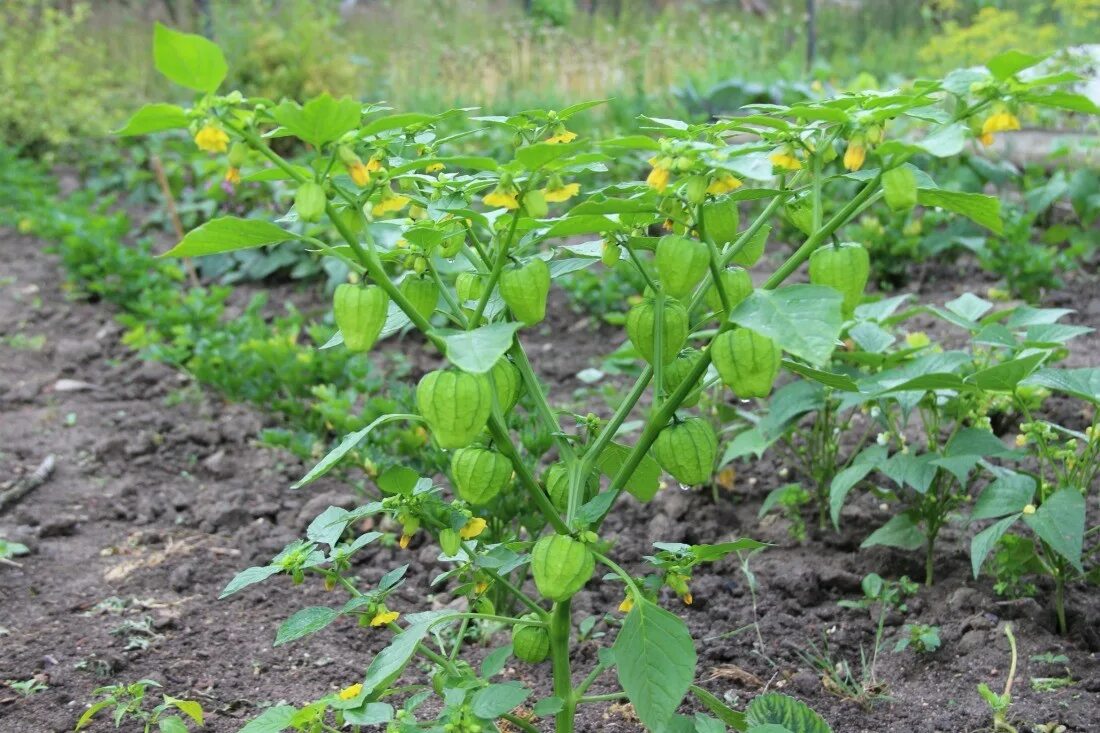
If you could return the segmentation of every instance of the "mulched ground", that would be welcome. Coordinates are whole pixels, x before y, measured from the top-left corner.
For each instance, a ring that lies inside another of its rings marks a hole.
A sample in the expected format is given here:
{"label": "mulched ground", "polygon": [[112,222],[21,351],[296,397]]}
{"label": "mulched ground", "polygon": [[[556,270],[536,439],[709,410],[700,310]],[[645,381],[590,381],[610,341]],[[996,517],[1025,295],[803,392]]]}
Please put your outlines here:
{"label": "mulched ground", "polygon": [[[0,535],[33,549],[16,567],[0,565],[0,681],[39,677],[49,688],[30,697],[0,687],[0,733],[69,731],[99,686],[152,677],[174,696],[199,699],[207,711],[207,731],[235,731],[263,707],[283,700],[298,704],[356,681],[385,636],[341,622],[302,642],[272,649],[275,628],[294,609],[327,601],[316,585],[273,581],[222,602],[215,599],[227,580],[244,567],[265,562],[329,505],[351,506],[359,500],[336,480],[322,480],[301,492],[287,490],[308,466],[253,442],[266,418],[205,393],[169,367],[142,361],[119,342],[120,330],[107,306],[67,301],[57,265],[36,239],[0,232],[0,456],[0,487],[32,471],[51,453],[58,467],[50,479],[0,517]],[[871,613],[838,608],[837,600],[857,597],[863,574],[921,577],[920,557],[884,548],[858,552],[858,543],[886,516],[872,501],[859,500],[846,510],[843,531],[792,542],[782,521],[755,518],[765,493],[783,482],[777,460],[739,466],[736,484],[716,505],[708,495],[667,489],[649,506],[624,502],[604,533],[618,541],[613,556],[626,560],[648,552],[652,541],[715,542],[749,535],[775,544],[751,561],[758,585],[754,598],[734,557],[708,568],[695,577],[693,606],[665,599],[689,623],[700,653],[698,670],[703,686],[739,705],[768,688],[806,699],[839,733],[952,732],[987,730],[991,720],[975,688],[980,681],[1000,690],[1009,662],[1001,624],[1011,621],[1019,638],[1021,659],[1011,716],[1022,732],[1053,721],[1076,733],[1100,730],[1100,589],[1071,587],[1072,629],[1065,639],[1053,633],[1053,618],[1044,600],[1007,601],[994,594],[989,579],[969,579],[968,530],[953,527],[941,542],[937,585],[910,600],[908,616],[891,615],[876,672],[885,696],[866,709],[830,693],[802,656],[814,643],[858,668],[860,649],[869,650],[875,629]],[[563,398],[582,385],[573,376],[608,350],[614,332],[569,316],[530,338],[549,382]],[[428,582],[439,569],[434,548],[417,545],[404,552],[380,548],[364,554],[356,571],[371,581],[393,566],[412,561],[410,577],[393,605],[412,612],[437,603]],[[1100,326],[1100,287],[1084,276],[1046,302],[1078,309],[1071,322]],[[980,272],[946,266],[926,278],[925,299],[941,303],[969,287],[981,294],[987,285]],[[904,622],[939,624],[944,646],[931,656],[890,651]],[[640,730],[623,707],[593,706],[580,719],[577,730],[615,733]],[[577,617],[613,611],[621,599],[621,585],[596,583],[576,598]],[[549,668],[513,663],[504,675],[548,690]],[[1100,339],[1080,341],[1070,365],[1100,364]],[[1048,693],[1032,689],[1032,678],[1071,675],[1074,684]],[[575,665],[589,666],[602,639],[580,645]],[[1056,417],[1080,421],[1073,402],[1052,400]],[[1069,662],[1053,665],[1031,659],[1045,653],[1064,654]],[[106,718],[91,730],[112,730]]]}

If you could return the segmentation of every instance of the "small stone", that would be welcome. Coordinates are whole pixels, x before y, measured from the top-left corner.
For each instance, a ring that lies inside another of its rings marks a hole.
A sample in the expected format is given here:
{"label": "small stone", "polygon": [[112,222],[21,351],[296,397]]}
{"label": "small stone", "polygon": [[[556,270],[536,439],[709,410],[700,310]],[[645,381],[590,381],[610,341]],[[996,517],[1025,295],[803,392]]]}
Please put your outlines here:
{"label": "small stone", "polygon": [[78,518],[67,515],[60,515],[47,520],[39,527],[38,534],[40,539],[71,536],[76,533],[78,522]]}
{"label": "small stone", "polygon": [[172,590],[178,593],[183,593],[192,586],[192,581],[194,573],[193,565],[189,563],[185,563],[176,567],[170,572],[168,580]]}
{"label": "small stone", "polygon": [[218,450],[203,460],[202,465],[204,469],[217,478],[229,478],[235,474],[236,468],[223,450]]}

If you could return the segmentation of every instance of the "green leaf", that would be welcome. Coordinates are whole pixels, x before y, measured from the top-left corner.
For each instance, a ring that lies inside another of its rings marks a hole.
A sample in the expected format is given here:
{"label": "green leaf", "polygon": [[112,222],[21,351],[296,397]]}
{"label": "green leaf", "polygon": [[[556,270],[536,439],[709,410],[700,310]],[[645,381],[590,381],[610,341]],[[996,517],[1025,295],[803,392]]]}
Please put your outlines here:
{"label": "green leaf", "polygon": [[859,392],[860,390],[856,382],[846,375],[816,369],[785,358],[782,362],[783,367],[806,378],[836,390],[851,392]]}
{"label": "green leaf", "polygon": [[419,419],[418,416],[405,414],[389,414],[379,418],[360,430],[349,434],[304,476],[291,486],[291,489],[298,489],[324,475],[339,463],[347,453],[353,449],[375,428],[385,423],[397,420]]}
{"label": "green leaf", "polygon": [[1035,105],[1068,110],[1091,115],[1100,115],[1100,107],[1091,99],[1084,95],[1060,90],[1042,94],[1028,94],[1025,100]]}
{"label": "green leaf", "polygon": [[158,726],[160,733],[189,733],[186,723],[178,716],[172,715],[158,719]]}
{"label": "green leaf", "polygon": [[1001,234],[1004,230],[1000,212],[1000,202],[998,198],[982,194],[950,191],[939,189],[920,188],[918,192],[918,200],[921,205],[931,207],[938,207],[966,217],[997,234]]}
{"label": "green leaf", "polygon": [[853,460],[851,464],[835,475],[830,485],[830,513],[832,521],[835,527],[839,527],[839,517],[848,492],[869,474],[880,466],[887,459],[887,451],[883,446],[873,445],[864,450]]}
{"label": "green leaf", "polygon": [[464,371],[472,373],[488,373],[511,346],[517,330],[524,324],[517,322],[489,324],[470,331],[460,331],[448,329],[440,329],[432,332],[443,339],[447,358],[453,364]]}
{"label": "green leaf", "polygon": [[432,624],[451,613],[446,611],[420,613],[409,617],[411,624],[403,631],[394,637],[389,645],[373,658],[366,671],[364,688],[372,694],[380,693],[398,676],[414,655],[418,644],[427,634]]}
{"label": "green leaf", "polygon": [[692,638],[685,624],[680,618],[645,599],[639,599],[624,621],[613,647],[619,681],[642,723],[651,730],[660,730],[672,717],[693,681],[697,658]]}
{"label": "green leaf", "polygon": [[783,350],[808,362],[815,367],[826,363],[834,350],[842,327],[841,306],[842,296],[831,288],[814,285],[793,285],[773,290],[756,290],[731,312],[729,319],[735,323],[751,329],[774,340]]}
{"label": "green leaf", "polygon": [[538,701],[533,708],[535,715],[539,717],[546,717],[554,715],[563,709],[564,705],[564,701],[559,697],[551,696]]}
{"label": "green leaf", "polygon": [[175,31],[157,22],[154,31],[153,55],[156,69],[174,83],[197,91],[209,93],[215,91],[226,76],[228,68],[224,55],[219,47],[209,40],[199,35]]}
{"label": "green leaf", "polygon": [[232,251],[279,243],[297,236],[267,221],[256,219],[243,219],[232,215],[211,220],[190,232],[174,247],[161,256],[166,257],[193,257]]}
{"label": "green leaf", "polygon": [[1021,384],[1033,386],[1039,386],[1071,395],[1090,402],[1096,405],[1100,405],[1100,368],[1094,367],[1068,369],[1057,369],[1051,368],[1043,369],[1023,380]]}
{"label": "green leaf", "polygon": [[[624,488],[640,501],[647,502],[651,500],[660,488],[660,479],[662,471],[659,464],[650,456],[646,454],[625,483]],[[612,479],[625,463],[632,450],[627,446],[612,442],[601,453],[598,460],[598,468],[602,474]]]}
{"label": "green leaf", "polygon": [[424,113],[400,113],[375,119],[369,122],[360,132],[360,137],[372,136],[385,131],[430,123],[437,119],[436,116]]}
{"label": "green leaf", "polygon": [[1085,525],[1086,503],[1082,493],[1074,488],[1064,488],[1057,491],[1044,502],[1034,514],[1023,514],[1023,520],[1039,537],[1057,553],[1072,564],[1077,571],[1083,573],[1081,557]]}
{"label": "green leaf", "polygon": [[1012,455],[1012,450],[1005,445],[1001,440],[989,430],[981,428],[964,428],[955,434],[948,443],[944,452],[946,456],[950,457],[967,455],[983,457],[999,457]]}
{"label": "green leaf", "polygon": [[98,712],[113,704],[113,700],[102,700],[93,704],[80,716],[74,729],[74,732],[82,729],[91,721]]}
{"label": "green leaf", "polygon": [[335,101],[328,93],[324,93],[301,106],[288,100],[281,103],[271,111],[272,117],[289,132],[300,139],[318,148],[339,138],[347,132],[356,128],[361,119],[361,105],[356,101],[348,96]]}
{"label": "green leaf", "polygon": [[587,150],[588,145],[577,143],[535,143],[516,150],[515,159],[529,171],[535,171],[554,162],[559,162],[576,154]]}
{"label": "green leaf", "polygon": [[758,726],[779,725],[793,733],[832,733],[832,729],[820,716],[804,703],[789,696],[779,693],[767,693],[753,699],[746,708],[745,715],[746,722],[752,731]]}
{"label": "green leaf", "polygon": [[350,518],[350,512],[340,507],[329,506],[311,522],[306,531],[307,539],[313,542],[334,547],[339,540],[345,529]]}
{"label": "green leaf", "polygon": [[394,719],[395,712],[392,706],[386,703],[378,702],[364,702],[360,707],[353,709],[347,709],[343,711],[345,723],[357,726],[375,726],[387,723]]}
{"label": "green leaf", "polygon": [[971,521],[996,518],[1021,512],[1033,499],[1036,487],[1036,480],[1027,474],[1009,473],[996,479],[987,486],[978,497],[970,517]]}
{"label": "green leaf", "polygon": [[1037,352],[1024,357],[1007,361],[978,371],[965,378],[966,382],[986,391],[999,392],[1013,392],[1020,382],[1035,371],[1038,366],[1049,356],[1046,352]]}
{"label": "green leaf", "polygon": [[933,462],[938,456],[933,453],[919,455],[897,452],[880,467],[882,472],[900,486],[908,486],[922,494],[926,493],[934,479],[937,469]]}
{"label": "green leaf", "polygon": [[259,716],[240,729],[239,733],[279,733],[289,727],[297,711],[295,707],[287,705],[280,705],[266,710]]}
{"label": "green leaf", "polygon": [[160,103],[147,104],[140,109],[129,119],[125,125],[113,134],[121,136],[135,136],[172,129],[184,128],[188,127],[188,119],[184,110],[176,105]]}
{"label": "green leaf", "polygon": [[165,703],[175,707],[190,718],[200,726],[204,725],[203,718],[203,709],[198,701],[178,699],[167,695],[163,695]]}
{"label": "green leaf", "polygon": [[498,684],[492,684],[480,690],[474,694],[471,703],[471,710],[476,716],[489,720],[493,720],[521,705],[531,693],[528,689],[518,682],[507,682]]}
{"label": "green leaf", "polygon": [[901,514],[892,518],[884,525],[870,535],[859,547],[865,548],[877,545],[883,545],[908,550],[915,550],[923,546],[926,540],[924,533],[908,514]]}
{"label": "green leaf", "polygon": [[978,533],[971,539],[971,558],[973,577],[978,578],[981,567],[989,554],[1003,535],[1022,515],[1018,514],[1013,514],[1002,519]]}
{"label": "green leaf", "polygon": [[1005,80],[1021,71],[1034,66],[1044,60],[1045,56],[1035,56],[1015,50],[1008,50],[994,57],[986,65],[994,78],[999,81]]}
{"label": "green leaf", "polygon": [[281,624],[277,632],[274,646],[279,646],[317,632],[323,629],[333,622],[340,614],[337,610],[327,607],[304,607]]}
{"label": "green leaf", "polygon": [[945,303],[945,308],[950,312],[972,323],[977,321],[993,307],[992,303],[969,292],[962,295]]}
{"label": "green leaf", "polygon": [[244,588],[251,585],[262,581],[279,572],[282,568],[276,565],[269,565],[267,566],[261,566],[251,567],[238,573],[227,585],[219,596],[219,600],[227,597],[238,592]]}
{"label": "green leaf", "polygon": [[546,237],[562,237],[583,234],[613,232],[624,228],[623,224],[607,216],[591,214],[571,216],[554,220],[546,233]]}
{"label": "green leaf", "polygon": [[708,710],[724,723],[736,731],[746,731],[745,714],[731,708],[720,699],[705,689],[697,685],[691,685],[690,690]]}

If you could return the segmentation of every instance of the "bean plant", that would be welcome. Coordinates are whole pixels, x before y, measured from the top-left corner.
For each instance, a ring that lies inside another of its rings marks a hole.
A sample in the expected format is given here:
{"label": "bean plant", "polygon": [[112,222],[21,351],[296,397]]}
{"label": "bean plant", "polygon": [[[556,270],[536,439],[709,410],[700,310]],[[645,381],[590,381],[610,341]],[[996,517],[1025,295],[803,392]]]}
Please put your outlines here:
{"label": "bean plant", "polygon": [[[348,436],[295,484],[304,487],[333,468],[376,427],[394,422],[421,426],[448,457],[447,482],[400,465],[377,477],[378,498],[352,511],[331,506],[267,565],[244,570],[228,584],[223,597],[276,575],[345,593],[345,603],[301,608],[278,628],[275,644],[291,643],[342,618],[356,619],[367,633],[392,633],[392,641],[370,661],[363,679],[309,704],[270,707],[251,725],[263,730],[333,730],[345,725],[384,725],[388,731],[483,731],[505,726],[536,732],[536,718],[553,718],[557,733],[571,733],[581,705],[627,699],[644,727],[656,731],[823,731],[829,727],[807,707],[781,694],[760,695],[741,712],[694,684],[697,651],[685,621],[661,605],[664,597],[690,606],[695,567],[762,546],[749,538],[713,545],[659,545],[650,558],[619,557],[613,536],[600,531],[626,494],[643,503],[655,497],[663,471],[685,486],[709,481],[719,448],[714,428],[689,407],[709,369],[738,399],[765,399],[782,369],[835,385],[828,366],[844,326],[861,300],[869,269],[868,250],[833,234],[881,200],[895,210],[937,206],[1000,229],[996,199],[941,189],[915,165],[923,158],[956,156],[970,142],[1019,127],[1017,113],[1027,105],[1080,107],[1083,99],[1052,88],[1062,77],[1023,81],[1016,75],[1041,59],[1008,52],[987,65],[886,92],[864,92],[790,107],[766,105],[736,119],[700,124],[643,116],[638,133],[600,140],[578,138],[569,121],[600,102],[484,117],[469,109],[424,115],[322,95],[301,103],[219,91],[228,71],[222,52],[210,41],[158,25],[153,43],[157,69],[194,94],[189,107],[153,103],[136,112],[121,134],[187,129],[200,148],[225,159],[227,180],[283,183],[295,188],[294,205],[277,221],[226,216],[210,220],[184,236],[168,255],[194,258],[291,241],[346,265],[350,278],[335,289],[333,307],[338,332],[325,347],[367,352],[397,330],[414,329],[441,359],[416,385],[416,411],[382,416]],[[625,317],[625,333],[643,369],[613,413],[562,418],[521,337],[545,322],[553,280],[600,262],[633,266],[645,287]],[[357,530],[364,518],[384,516],[401,528],[397,546],[435,542],[448,569],[435,582],[460,599],[442,610],[409,610],[394,599],[408,566],[398,566],[369,586],[353,571],[353,560],[385,535]],[[576,665],[573,597],[599,578],[622,584],[621,619],[609,625],[610,646],[583,670]],[[748,272],[764,254],[766,229],[783,217],[795,219],[806,237],[755,288]],[[554,459],[547,467],[523,450],[509,422],[522,395]],[[510,643],[490,652],[476,668],[463,659],[467,640],[495,629],[510,631]],[[498,680],[510,656],[548,669],[545,686]],[[608,163],[632,160],[644,180],[608,180]],[[827,206],[826,188],[855,180],[859,191],[835,208]],[[401,684],[414,657],[428,666],[430,684]],[[706,713],[678,713],[689,691]],[[787,284],[807,264],[810,284]],[[641,422],[637,434],[621,430],[630,418]]]}

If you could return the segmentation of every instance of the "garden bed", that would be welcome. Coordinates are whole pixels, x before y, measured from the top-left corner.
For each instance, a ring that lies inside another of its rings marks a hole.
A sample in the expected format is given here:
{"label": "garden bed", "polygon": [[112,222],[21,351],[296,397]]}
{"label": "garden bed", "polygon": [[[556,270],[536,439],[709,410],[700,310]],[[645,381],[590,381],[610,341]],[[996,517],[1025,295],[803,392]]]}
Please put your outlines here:
{"label": "garden bed", "polygon": [[[0,296],[0,468],[4,483],[33,470],[49,453],[57,457],[54,475],[0,517],[0,535],[30,546],[19,567],[1,566],[0,679],[40,678],[48,689],[28,696],[0,689],[0,731],[70,731],[98,686],[152,678],[170,695],[199,700],[207,712],[207,731],[236,731],[262,707],[283,700],[300,703],[360,680],[369,658],[388,642],[384,635],[346,621],[295,644],[272,649],[275,629],[293,609],[316,603],[315,586],[272,582],[221,602],[215,597],[238,570],[266,562],[330,504],[352,506],[359,501],[344,484],[326,478],[297,493],[287,489],[309,466],[252,441],[267,418],[251,410],[221,402],[166,366],[142,361],[122,343],[110,307],[66,300],[61,274],[38,240],[8,232],[0,235],[0,256],[8,264]],[[709,494],[666,489],[648,506],[626,501],[605,526],[617,558],[640,558],[654,541],[712,543],[746,535],[775,544],[750,561],[758,585],[755,600],[734,557],[695,574],[692,606],[680,609],[699,648],[702,686],[739,706],[766,689],[778,689],[810,702],[839,733],[983,730],[991,718],[975,687],[983,681],[999,692],[1008,669],[1008,648],[999,626],[1011,621],[1021,649],[1010,717],[1022,728],[1055,721],[1078,733],[1100,729],[1100,589],[1077,584],[1070,589],[1071,633],[1059,638],[1049,606],[1041,599],[1004,600],[993,592],[989,579],[971,580],[967,550],[970,531],[954,528],[942,538],[936,586],[909,599],[909,615],[890,614],[876,672],[886,695],[866,709],[830,693],[802,655],[814,644],[858,669],[860,649],[871,650],[876,623],[870,612],[839,608],[837,600],[858,598],[864,574],[920,577],[919,557],[883,548],[857,552],[859,543],[885,516],[868,496],[848,505],[841,534],[826,533],[799,544],[788,538],[784,521],[755,518],[764,495],[782,483],[781,466],[771,457],[737,467],[736,480],[716,506]],[[425,610],[439,550],[415,541],[407,551],[375,546],[354,569],[369,581],[405,561],[412,564],[406,584],[390,601],[397,610]],[[607,333],[575,327],[569,349],[558,348],[543,375],[562,395],[581,385],[573,376],[608,348]],[[1044,305],[1076,308],[1070,322],[1094,325],[1100,320],[1100,286],[1076,276],[1069,287],[1046,298]],[[981,273],[952,271],[928,275],[922,301],[941,303],[968,289],[984,291]],[[943,646],[931,655],[891,652],[903,622],[939,625]],[[623,595],[619,584],[593,583],[573,601],[577,618],[614,613]],[[577,730],[640,731],[624,705],[586,706]],[[549,694],[549,665],[534,667],[511,661],[503,674]],[[1077,340],[1068,366],[1098,363],[1100,341],[1095,334]],[[554,352],[554,334],[571,325],[558,320],[531,338],[530,349]],[[1049,691],[1034,690],[1031,679],[1069,677],[1073,684]],[[601,639],[580,645],[575,665],[590,667]],[[1032,659],[1042,654],[1065,655],[1067,662],[1054,664]],[[1047,410],[1070,410],[1068,401],[1050,399]],[[1061,423],[1076,426],[1081,415],[1056,415]],[[406,681],[420,681],[410,667]]]}

